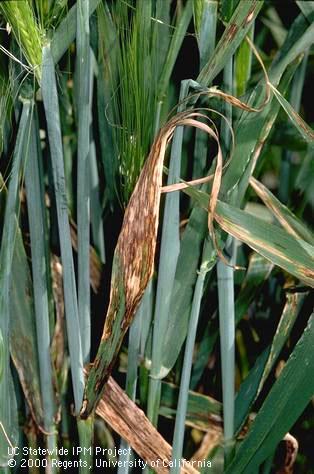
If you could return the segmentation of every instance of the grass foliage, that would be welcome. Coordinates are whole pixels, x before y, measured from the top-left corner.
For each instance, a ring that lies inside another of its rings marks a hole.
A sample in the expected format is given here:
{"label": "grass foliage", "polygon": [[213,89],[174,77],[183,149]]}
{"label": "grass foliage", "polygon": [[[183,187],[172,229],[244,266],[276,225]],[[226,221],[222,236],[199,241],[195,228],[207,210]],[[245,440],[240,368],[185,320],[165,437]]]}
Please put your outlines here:
{"label": "grass foliage", "polygon": [[[58,449],[91,446],[132,448],[117,467],[115,457],[106,458],[109,472],[136,473],[131,464],[140,454],[147,463],[146,472],[166,472],[151,464],[157,452],[168,461],[170,472],[225,472],[229,474],[291,472],[314,473],[311,439],[314,424],[313,405],[313,337],[314,237],[311,229],[314,203],[313,152],[314,138],[309,75],[313,74],[314,2],[223,0],[24,0],[0,2],[0,240],[0,472],[18,472],[22,457],[14,457],[18,468],[12,469],[12,447],[50,448],[46,464],[58,456]],[[119,438],[126,399],[114,399],[116,416],[101,415],[110,404],[105,389],[111,375],[146,415],[152,443],[147,451],[138,425],[128,426],[133,436]],[[80,472],[98,472],[92,453],[85,451],[60,458],[61,462],[76,461]],[[180,458],[202,462],[179,469]],[[29,454],[29,473],[39,472]],[[60,466],[52,465],[46,472],[61,472]],[[206,459],[212,463],[210,470],[203,465]],[[102,410],[95,411],[101,398]]]}

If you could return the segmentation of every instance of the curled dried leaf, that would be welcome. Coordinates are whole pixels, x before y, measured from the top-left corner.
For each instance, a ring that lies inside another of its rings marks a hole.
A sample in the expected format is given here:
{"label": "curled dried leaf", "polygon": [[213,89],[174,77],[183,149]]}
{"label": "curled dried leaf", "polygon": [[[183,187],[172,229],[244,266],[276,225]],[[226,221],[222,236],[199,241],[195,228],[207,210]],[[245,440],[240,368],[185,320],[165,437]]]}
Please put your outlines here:
{"label": "curled dried leaf", "polygon": [[[192,184],[199,184],[212,180],[211,192],[208,207],[208,226],[210,235],[219,256],[225,262],[224,257],[217,246],[213,223],[221,182],[223,170],[223,158],[218,133],[214,123],[204,114],[199,111],[207,109],[198,109],[178,113],[168,121],[160,131],[152,146],[151,151],[146,161],[127,207],[114,255],[110,295],[110,300],[100,345],[94,363],[91,368],[86,384],[81,412],[81,417],[87,417],[100,399],[106,382],[110,374],[125,334],[133,319],[136,310],[154,270],[154,263],[161,192],[166,192],[182,189]],[[162,172],[166,149],[177,126],[191,126],[202,130],[215,140],[218,149],[214,174],[188,183],[182,183],[162,189]],[[263,108],[270,98],[270,88],[266,70],[254,46],[250,45],[261,64],[266,78],[266,92],[263,104],[258,108],[252,108],[238,99],[215,88],[203,90],[193,95],[205,94],[209,96],[217,96],[237,107],[252,112],[257,112]],[[203,122],[204,118],[212,123],[212,127]]]}
{"label": "curled dried leaf", "polygon": [[[255,46],[247,35],[246,40],[251,48],[253,53],[261,66],[265,82],[265,95],[261,104],[257,107],[253,107],[242,101],[238,98],[222,91],[216,86],[208,88],[202,86],[194,81],[190,81],[196,91],[184,98],[178,105],[184,105],[188,106],[191,102],[193,105],[200,96],[205,96],[208,98],[216,97],[221,99],[235,107],[248,112],[261,112],[271,99],[271,89],[276,90],[269,80],[268,74],[264,64]],[[219,113],[211,109],[201,109],[204,110],[209,110],[216,113]],[[226,119],[222,114],[222,118]]]}
{"label": "curled dried leaf", "polygon": [[167,146],[177,126],[192,126],[200,129],[207,133],[216,141],[218,149],[216,164],[208,210],[209,214],[208,223],[210,233],[214,240],[213,220],[220,187],[223,165],[223,158],[217,131],[213,129],[206,124],[197,120],[206,116],[198,112],[187,111],[179,113],[172,118],[160,131],[153,145],[127,207],[114,255],[109,305],[99,349],[87,380],[81,416],[86,417],[92,411],[102,395],[104,385],[108,378],[122,342],[125,333],[132,321],[145,289],[153,273],[162,183],[162,171]]}

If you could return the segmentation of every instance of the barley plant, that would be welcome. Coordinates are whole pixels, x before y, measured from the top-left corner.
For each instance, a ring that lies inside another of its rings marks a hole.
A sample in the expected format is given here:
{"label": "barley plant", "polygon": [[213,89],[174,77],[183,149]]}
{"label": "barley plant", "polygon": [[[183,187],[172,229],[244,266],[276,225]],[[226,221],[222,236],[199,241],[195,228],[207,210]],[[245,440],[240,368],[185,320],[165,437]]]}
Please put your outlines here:
{"label": "barley plant", "polygon": [[314,317],[313,313],[314,259],[314,235],[311,230],[314,204],[314,143],[312,98],[314,25],[314,2],[285,0],[15,0],[0,2],[0,393],[0,473],[39,472],[186,473],[266,474],[271,473],[314,473],[313,441],[314,423]]}

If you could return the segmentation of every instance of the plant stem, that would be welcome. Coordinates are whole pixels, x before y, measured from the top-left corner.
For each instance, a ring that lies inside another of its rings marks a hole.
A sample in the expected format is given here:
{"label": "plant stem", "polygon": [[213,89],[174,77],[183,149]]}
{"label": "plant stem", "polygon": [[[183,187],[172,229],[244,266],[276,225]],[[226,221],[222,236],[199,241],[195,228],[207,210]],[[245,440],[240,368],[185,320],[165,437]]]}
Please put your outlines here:
{"label": "plant stem", "polygon": [[[169,316],[171,294],[171,290],[173,286],[178,256],[180,248],[179,229],[179,193],[175,192],[167,195],[165,205],[163,224],[157,286],[153,336],[152,357],[151,378],[149,386],[148,403],[147,413],[150,420],[155,426],[157,425],[160,400],[162,372],[161,362],[163,349],[163,345],[160,341],[165,333]],[[168,185],[177,182],[180,176],[181,162],[181,156],[183,137],[183,127],[178,127],[175,131],[172,145],[168,179]],[[180,101],[186,97],[189,89],[189,81],[181,81]]]}
{"label": "plant stem", "polygon": [[93,446],[94,424],[94,415],[92,415],[85,420],[77,419],[77,425],[80,445],[79,447],[83,450],[79,453],[80,465],[79,472],[82,474],[91,472],[92,467],[93,463]]}
{"label": "plant stem", "polygon": [[208,260],[203,258],[207,254],[206,249],[207,245],[205,244],[202,264],[198,276],[194,293],[191,313],[185,349],[183,366],[182,370],[179,397],[176,416],[172,455],[173,466],[171,468],[171,474],[180,474],[180,460],[182,456],[187,408],[188,400],[194,348],[200,311],[200,306],[204,288],[204,283],[206,274],[212,268],[213,264],[210,265]]}
{"label": "plant stem", "polygon": [[217,265],[218,286],[219,304],[219,316],[220,332],[221,350],[222,372],[223,396],[224,418],[224,436],[227,443],[233,436],[234,412],[234,375],[235,371],[234,364],[235,341],[234,318],[234,307],[233,302],[234,298],[233,277],[233,269],[225,264],[220,260]]}
{"label": "plant stem", "polygon": [[[225,446],[225,463],[227,463],[231,453],[230,444],[233,438],[234,428],[235,371],[235,320],[234,297],[234,269],[230,266],[226,265],[221,259],[217,264],[219,311],[220,344],[221,352],[222,387],[223,395],[224,440]],[[233,75],[233,62],[232,57],[227,63],[224,70],[224,83],[226,92],[232,93]],[[230,143],[230,129],[223,122],[221,133],[224,140],[226,150],[228,150]],[[232,108],[230,104],[225,104],[225,115],[231,125],[232,122]],[[229,237],[229,246],[227,243],[227,249],[234,249],[234,241]],[[231,252],[232,257],[230,265],[233,264],[235,253]]]}
{"label": "plant stem", "polygon": [[[138,364],[138,359],[140,347],[140,343],[142,320],[144,316],[143,305],[144,299],[142,302],[131,326],[129,336],[128,361],[128,365],[126,381],[126,393],[132,401],[135,401],[136,395]],[[119,465],[118,474],[128,474],[129,471],[130,451],[128,443],[123,438],[121,441],[120,448],[128,451],[119,457],[119,461],[122,461],[122,466]]]}
{"label": "plant stem", "polygon": [[[231,452],[231,444],[234,433],[234,410],[235,388],[235,321],[234,298],[234,269],[220,260],[217,264],[218,292],[219,306],[219,320],[222,378],[223,404],[224,434],[225,450],[225,462],[228,462]],[[232,238],[228,240],[232,242],[226,247],[233,250],[231,252],[232,256],[230,263],[231,266],[235,259],[235,242]]]}
{"label": "plant stem", "polygon": [[41,87],[47,124],[54,183],[56,201],[62,265],[63,265],[64,297],[68,339],[70,355],[72,379],[75,403],[75,411],[79,411],[82,403],[84,386],[83,361],[77,301],[76,285],[72,249],[66,194],[65,186],[63,152],[62,145],[60,116],[54,65],[49,44],[43,48],[43,58],[42,81]]}
{"label": "plant stem", "polygon": [[77,208],[78,250],[78,306],[83,358],[83,363],[88,363],[90,356],[91,333],[90,310],[90,282],[89,261],[90,227],[89,223],[90,211],[90,192],[89,171],[90,169],[88,161],[90,144],[90,105],[91,101],[90,92],[90,56],[89,33],[89,0],[78,0],[77,7],[77,52],[76,75],[78,82],[77,94],[78,112],[78,134],[77,187]]}

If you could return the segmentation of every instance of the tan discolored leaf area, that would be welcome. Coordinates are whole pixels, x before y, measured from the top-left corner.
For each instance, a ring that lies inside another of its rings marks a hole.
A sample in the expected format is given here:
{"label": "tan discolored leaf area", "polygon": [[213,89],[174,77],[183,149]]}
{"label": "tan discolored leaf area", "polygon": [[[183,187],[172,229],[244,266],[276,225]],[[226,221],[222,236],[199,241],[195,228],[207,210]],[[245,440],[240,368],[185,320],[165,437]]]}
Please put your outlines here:
{"label": "tan discolored leaf area", "polygon": [[[103,397],[96,409],[96,414],[102,418],[130,444],[140,457],[150,465],[154,465],[154,471],[161,474],[170,472],[168,466],[171,461],[172,448],[158,432],[145,415],[143,411],[139,408],[128,397],[111,376],[107,383]],[[193,463],[182,461],[181,473],[188,474],[197,474],[199,471],[193,467]]]}
{"label": "tan discolored leaf area", "polygon": [[[160,131],[152,146],[150,153],[146,161],[125,212],[123,223],[114,254],[109,306],[107,312],[103,333],[97,355],[89,373],[86,385],[81,413],[84,418],[90,414],[100,399],[104,386],[110,374],[125,334],[133,319],[137,307],[143,295],[145,289],[153,273],[158,225],[161,192],[170,192],[185,188],[190,185],[194,185],[212,181],[210,198],[208,202],[208,224],[209,234],[220,258],[225,259],[217,246],[213,224],[223,171],[229,161],[223,167],[223,157],[220,145],[219,135],[215,125],[204,112],[216,112],[205,108],[181,112],[172,117]],[[162,188],[162,173],[166,150],[177,126],[192,126],[205,132],[216,142],[217,148],[216,164],[214,174],[188,183],[180,183]],[[270,99],[268,78],[265,68],[253,46],[252,47],[261,65],[265,76],[265,98],[260,108],[253,108],[237,99],[214,88],[205,90],[196,94],[203,94],[209,97],[218,97],[236,107],[246,111],[257,112],[263,108]],[[234,142],[233,131],[227,120],[232,136]]]}
{"label": "tan discolored leaf area", "polygon": [[[172,459],[172,448],[151,423],[148,419],[143,411],[129,398],[112,377],[109,378],[101,400],[96,409],[96,414],[103,419],[117,432],[148,465],[153,466],[156,473],[168,473],[170,464]],[[204,460],[209,458],[210,452],[220,444],[222,440],[222,425],[212,420],[209,423],[199,448],[188,462],[182,458],[181,473],[186,474],[196,474],[201,471],[200,466],[204,465]],[[283,439],[286,445],[285,448],[286,454],[278,473],[291,473],[292,471],[298,450],[297,440],[287,433]],[[244,439],[255,418],[255,414],[251,413],[246,424],[240,432],[238,439]]]}
{"label": "tan discolored leaf area", "polygon": [[209,202],[209,232],[213,235],[212,221],[218,196],[221,181],[223,166],[223,158],[219,142],[218,132],[205,123],[197,120],[207,119],[206,115],[199,112],[188,111],[177,114],[162,128],[153,145],[127,207],[114,255],[111,283],[110,301],[106,317],[102,338],[97,355],[87,380],[81,416],[85,417],[89,415],[101,397],[105,382],[107,381],[125,334],[133,319],[137,307],[143,295],[145,289],[153,273],[159,215],[160,199],[162,188],[162,170],[167,146],[171,139],[176,127],[186,125],[198,128],[209,134],[217,144],[218,148],[215,175],[204,178],[202,182],[213,179],[211,195]]}

